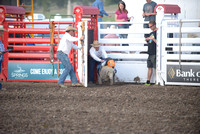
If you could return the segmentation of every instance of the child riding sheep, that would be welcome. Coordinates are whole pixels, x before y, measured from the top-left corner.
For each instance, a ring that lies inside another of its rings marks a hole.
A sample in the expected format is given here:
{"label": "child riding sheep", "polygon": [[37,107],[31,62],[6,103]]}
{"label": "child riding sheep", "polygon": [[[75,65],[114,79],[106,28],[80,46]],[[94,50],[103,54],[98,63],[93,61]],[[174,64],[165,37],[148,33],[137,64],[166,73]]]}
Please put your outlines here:
{"label": "child riding sheep", "polygon": [[102,82],[106,82],[109,81],[111,86],[112,85],[114,84],[114,78],[116,71],[114,68],[115,67],[115,63],[114,60],[110,59],[106,61],[105,65],[100,68],[99,71],[98,78],[98,82],[101,86]]}

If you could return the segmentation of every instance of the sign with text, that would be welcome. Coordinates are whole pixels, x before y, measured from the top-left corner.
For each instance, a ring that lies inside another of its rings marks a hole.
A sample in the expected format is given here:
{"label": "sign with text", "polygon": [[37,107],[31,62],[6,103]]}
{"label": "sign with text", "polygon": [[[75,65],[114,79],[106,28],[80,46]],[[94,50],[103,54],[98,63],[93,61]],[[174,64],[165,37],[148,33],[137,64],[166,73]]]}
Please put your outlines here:
{"label": "sign with text", "polygon": [[[27,63],[13,62],[9,62],[8,65],[8,79],[27,79],[32,80],[30,79],[37,80],[58,80],[58,74],[59,72],[59,76],[63,73],[64,69],[64,68],[61,63],[59,66],[59,71],[58,68],[58,64],[56,63]],[[70,80],[69,75],[66,79],[66,80]]]}
{"label": "sign with text", "polygon": [[180,65],[182,66],[176,65],[167,65],[167,82],[179,82],[196,83],[200,83],[200,66],[198,65]]}

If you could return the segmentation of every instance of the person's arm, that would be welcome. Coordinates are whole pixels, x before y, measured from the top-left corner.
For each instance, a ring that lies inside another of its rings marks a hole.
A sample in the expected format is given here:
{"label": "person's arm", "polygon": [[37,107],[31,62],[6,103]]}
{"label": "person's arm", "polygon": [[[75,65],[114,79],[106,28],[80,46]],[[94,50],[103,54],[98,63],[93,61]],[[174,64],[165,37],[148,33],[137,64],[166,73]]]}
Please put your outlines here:
{"label": "person's arm", "polygon": [[105,60],[107,58],[107,54],[105,50],[102,48],[101,49],[102,53],[102,56]]}
{"label": "person's arm", "polygon": [[157,44],[157,28],[155,34],[154,32],[154,37],[153,41]]}
{"label": "person's arm", "polygon": [[104,14],[104,15],[109,16],[107,12],[105,11],[103,6],[103,2],[100,2],[99,5],[99,11]]}
{"label": "person's arm", "polygon": [[[74,44],[72,44],[72,48],[76,50],[83,48],[81,47],[83,46],[78,46]],[[81,36],[80,38],[80,42],[82,40],[84,40],[84,36]]]}
{"label": "person's arm", "polygon": [[[101,47],[99,48],[102,54],[101,57],[104,59],[108,58],[107,57],[107,54],[105,50],[104,51],[103,47]],[[103,60],[100,62],[104,62],[105,61]]]}
{"label": "person's arm", "polygon": [[153,40],[156,44],[157,43],[157,39],[154,37],[157,35],[151,35],[151,36],[146,38],[145,41],[148,42],[149,40]]}
{"label": "person's arm", "polygon": [[143,7],[143,12],[142,16],[145,17],[145,4]]}
{"label": "person's arm", "polygon": [[84,38],[84,36],[82,36],[79,38],[71,36],[69,33],[65,33],[63,37],[65,41],[66,40],[69,40],[67,41],[74,42],[79,40],[83,40]]}
{"label": "person's arm", "polygon": [[144,10],[142,16],[145,17],[145,13]]}
{"label": "person's arm", "polygon": [[103,61],[98,57],[95,55],[95,51],[94,48],[90,48],[90,56],[95,60],[99,62]]}
{"label": "person's arm", "polygon": [[153,40],[156,44],[157,42],[157,40],[151,36],[150,39],[151,40]]}
{"label": "person's arm", "polygon": [[145,13],[144,12],[145,16],[157,15],[157,13]]}
{"label": "person's arm", "polygon": [[157,43],[157,41],[154,37],[153,41],[156,43]]}
{"label": "person's arm", "polygon": [[72,48],[76,50],[83,48],[80,46],[78,46],[72,43]]}

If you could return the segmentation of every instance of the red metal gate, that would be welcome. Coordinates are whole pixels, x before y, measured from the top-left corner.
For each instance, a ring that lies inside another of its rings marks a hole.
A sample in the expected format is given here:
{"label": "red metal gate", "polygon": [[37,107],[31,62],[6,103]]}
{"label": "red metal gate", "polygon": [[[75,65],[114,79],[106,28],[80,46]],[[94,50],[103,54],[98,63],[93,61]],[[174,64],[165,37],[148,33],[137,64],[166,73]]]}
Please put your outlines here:
{"label": "red metal gate", "polygon": [[[28,69],[28,72],[24,74],[16,73],[22,71],[22,67],[28,68],[27,66],[34,67],[37,63],[37,69],[40,64],[44,67],[51,66],[50,59],[50,52],[49,54],[50,46],[50,42],[53,38],[53,56],[54,60],[52,66],[57,67],[56,71],[59,71],[59,64],[56,57],[57,45],[62,36],[65,32],[66,26],[71,25],[77,27],[78,23],[84,19],[88,19],[88,30],[93,30],[93,40],[97,39],[97,16],[99,12],[98,8],[94,7],[75,7],[74,12],[76,20],[75,22],[52,22],[53,25],[57,26],[54,32],[54,36],[50,38],[50,27],[49,29],[50,22],[23,22],[25,11],[22,7],[0,6],[0,23],[4,25],[4,28],[8,31],[4,31],[4,35],[2,39],[1,39],[4,45],[6,50],[11,47],[14,49],[10,52],[4,54],[4,61],[2,65],[2,71],[0,77],[5,81],[57,81],[58,77],[53,79],[50,74],[43,77],[42,75],[37,78],[31,76],[32,71]],[[69,55],[69,57],[73,65],[74,69],[77,75],[78,61],[78,53],[72,49]],[[37,28],[37,26],[44,26],[47,28]],[[77,38],[79,30],[75,34]],[[54,68],[50,71],[54,73]],[[58,75],[63,72],[57,72]],[[28,78],[27,75],[30,75],[31,78]],[[18,67],[18,70],[14,69]],[[50,70],[49,68],[45,70]],[[15,76],[17,77],[10,77]]]}

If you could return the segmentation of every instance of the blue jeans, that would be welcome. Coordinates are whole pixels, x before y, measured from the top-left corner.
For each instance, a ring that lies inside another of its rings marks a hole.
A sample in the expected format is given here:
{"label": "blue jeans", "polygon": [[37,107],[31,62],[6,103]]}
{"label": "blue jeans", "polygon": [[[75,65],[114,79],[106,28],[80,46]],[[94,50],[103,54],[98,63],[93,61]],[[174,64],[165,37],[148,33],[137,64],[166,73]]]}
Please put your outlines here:
{"label": "blue jeans", "polygon": [[98,17],[97,20],[99,22],[103,22],[102,17]]}
{"label": "blue jeans", "polygon": [[95,60],[91,57],[89,57],[89,82],[95,82],[94,79],[95,74],[94,73],[95,69],[95,65],[97,65],[97,73],[98,71],[101,66],[101,62],[99,62]]}
{"label": "blue jeans", "polygon": [[[1,72],[1,67],[2,61],[0,61],[0,74]],[[0,91],[2,89],[2,85],[0,81]]]}
{"label": "blue jeans", "polygon": [[68,55],[62,52],[57,52],[57,57],[62,63],[65,69],[64,70],[62,74],[59,78],[58,84],[64,84],[64,82],[67,76],[70,75],[71,82],[74,84],[79,82],[78,81],[75,73],[73,69],[73,67],[69,59]]}

